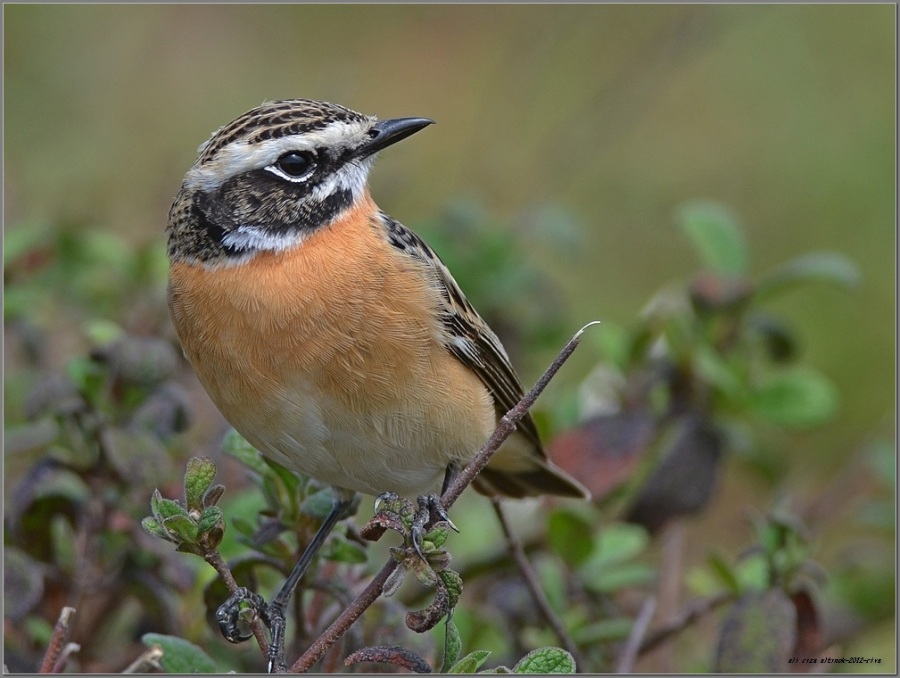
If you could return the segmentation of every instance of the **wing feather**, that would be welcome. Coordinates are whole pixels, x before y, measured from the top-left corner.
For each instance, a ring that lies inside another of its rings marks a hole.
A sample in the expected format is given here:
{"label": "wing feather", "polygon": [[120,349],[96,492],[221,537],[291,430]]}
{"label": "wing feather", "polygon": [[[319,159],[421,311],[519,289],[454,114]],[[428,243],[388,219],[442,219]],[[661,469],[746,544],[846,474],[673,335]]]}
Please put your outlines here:
{"label": "wing feather", "polygon": [[[434,286],[439,290],[441,299],[440,320],[444,334],[443,340],[447,349],[476,374],[488,390],[494,401],[498,418],[504,415],[518,403],[524,394],[521,384],[500,341],[466,298],[449,271],[438,256],[421,237],[386,214],[380,214],[392,246],[423,262]],[[533,418],[528,412],[518,424],[518,430],[530,441],[541,458],[546,458]]]}

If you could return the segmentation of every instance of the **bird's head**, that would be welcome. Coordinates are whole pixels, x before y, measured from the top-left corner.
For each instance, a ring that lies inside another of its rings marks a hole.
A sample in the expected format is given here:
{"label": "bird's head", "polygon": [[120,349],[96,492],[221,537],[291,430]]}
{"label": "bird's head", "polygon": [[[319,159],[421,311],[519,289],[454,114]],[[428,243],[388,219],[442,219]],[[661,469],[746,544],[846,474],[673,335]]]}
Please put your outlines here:
{"label": "bird's head", "polygon": [[335,221],[366,194],[367,177],[377,152],[434,123],[426,118],[400,118],[381,121],[335,104],[303,99],[270,102],[251,110],[216,131],[199,149],[199,156],[187,174],[170,211],[167,228],[169,257],[174,261],[199,262],[213,267],[241,261],[261,251],[282,251],[300,244],[310,233]]}

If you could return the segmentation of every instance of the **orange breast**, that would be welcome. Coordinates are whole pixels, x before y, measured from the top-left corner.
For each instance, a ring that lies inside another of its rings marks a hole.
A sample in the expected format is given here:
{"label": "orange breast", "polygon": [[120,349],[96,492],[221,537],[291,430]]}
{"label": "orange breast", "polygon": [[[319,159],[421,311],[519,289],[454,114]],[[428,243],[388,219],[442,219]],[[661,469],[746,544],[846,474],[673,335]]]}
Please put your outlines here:
{"label": "orange breast", "polygon": [[437,292],[428,288],[418,262],[393,249],[380,235],[380,225],[371,220],[377,209],[367,198],[343,220],[317,232],[291,251],[260,254],[240,265],[210,269],[198,264],[174,263],[170,269],[169,300],[173,320],[184,351],[212,399],[232,425],[256,447],[290,467],[340,487],[376,494],[391,489],[404,494],[433,487],[448,462],[470,459],[494,428],[494,415],[490,397],[478,378],[438,343],[436,322]]}

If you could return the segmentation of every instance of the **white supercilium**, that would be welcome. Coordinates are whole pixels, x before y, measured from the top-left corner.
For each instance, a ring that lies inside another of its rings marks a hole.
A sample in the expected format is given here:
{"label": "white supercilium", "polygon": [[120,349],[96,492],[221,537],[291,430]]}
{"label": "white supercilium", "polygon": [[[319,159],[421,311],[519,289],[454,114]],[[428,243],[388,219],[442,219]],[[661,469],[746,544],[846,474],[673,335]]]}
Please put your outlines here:
{"label": "white supercilium", "polygon": [[[375,121],[373,117],[366,121],[334,121],[322,129],[302,134],[270,139],[251,144],[243,140],[235,141],[221,149],[212,159],[201,165],[194,165],[185,177],[185,187],[192,190],[213,191],[229,179],[240,174],[272,165],[280,156],[289,151],[315,151],[322,148],[339,148],[343,146],[357,146],[369,140],[368,133]],[[349,163],[337,173],[333,179],[317,191],[316,197],[329,194],[335,187],[340,186],[352,189],[355,198],[365,183],[370,163],[364,161],[360,163]]]}

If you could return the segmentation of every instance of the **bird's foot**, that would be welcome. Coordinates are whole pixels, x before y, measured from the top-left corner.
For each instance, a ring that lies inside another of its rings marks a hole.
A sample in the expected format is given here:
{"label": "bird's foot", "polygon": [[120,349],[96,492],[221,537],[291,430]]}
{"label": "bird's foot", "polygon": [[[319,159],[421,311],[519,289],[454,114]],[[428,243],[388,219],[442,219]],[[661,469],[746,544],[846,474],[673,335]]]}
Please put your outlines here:
{"label": "bird's foot", "polygon": [[445,522],[453,531],[460,532],[450,519],[438,495],[433,493],[428,495],[422,495],[417,498],[418,508],[414,516],[410,530],[410,536],[413,547],[422,561],[427,561],[422,549],[423,538],[430,530],[440,522]]}
{"label": "bird's foot", "polygon": [[285,621],[283,607],[274,603],[270,605],[259,595],[242,586],[230,596],[216,611],[216,620],[223,635],[229,642],[238,643],[246,641],[253,635],[249,628],[253,620],[259,618],[270,631],[270,639],[267,671],[271,673],[280,673],[286,671],[284,656],[284,641]]}

